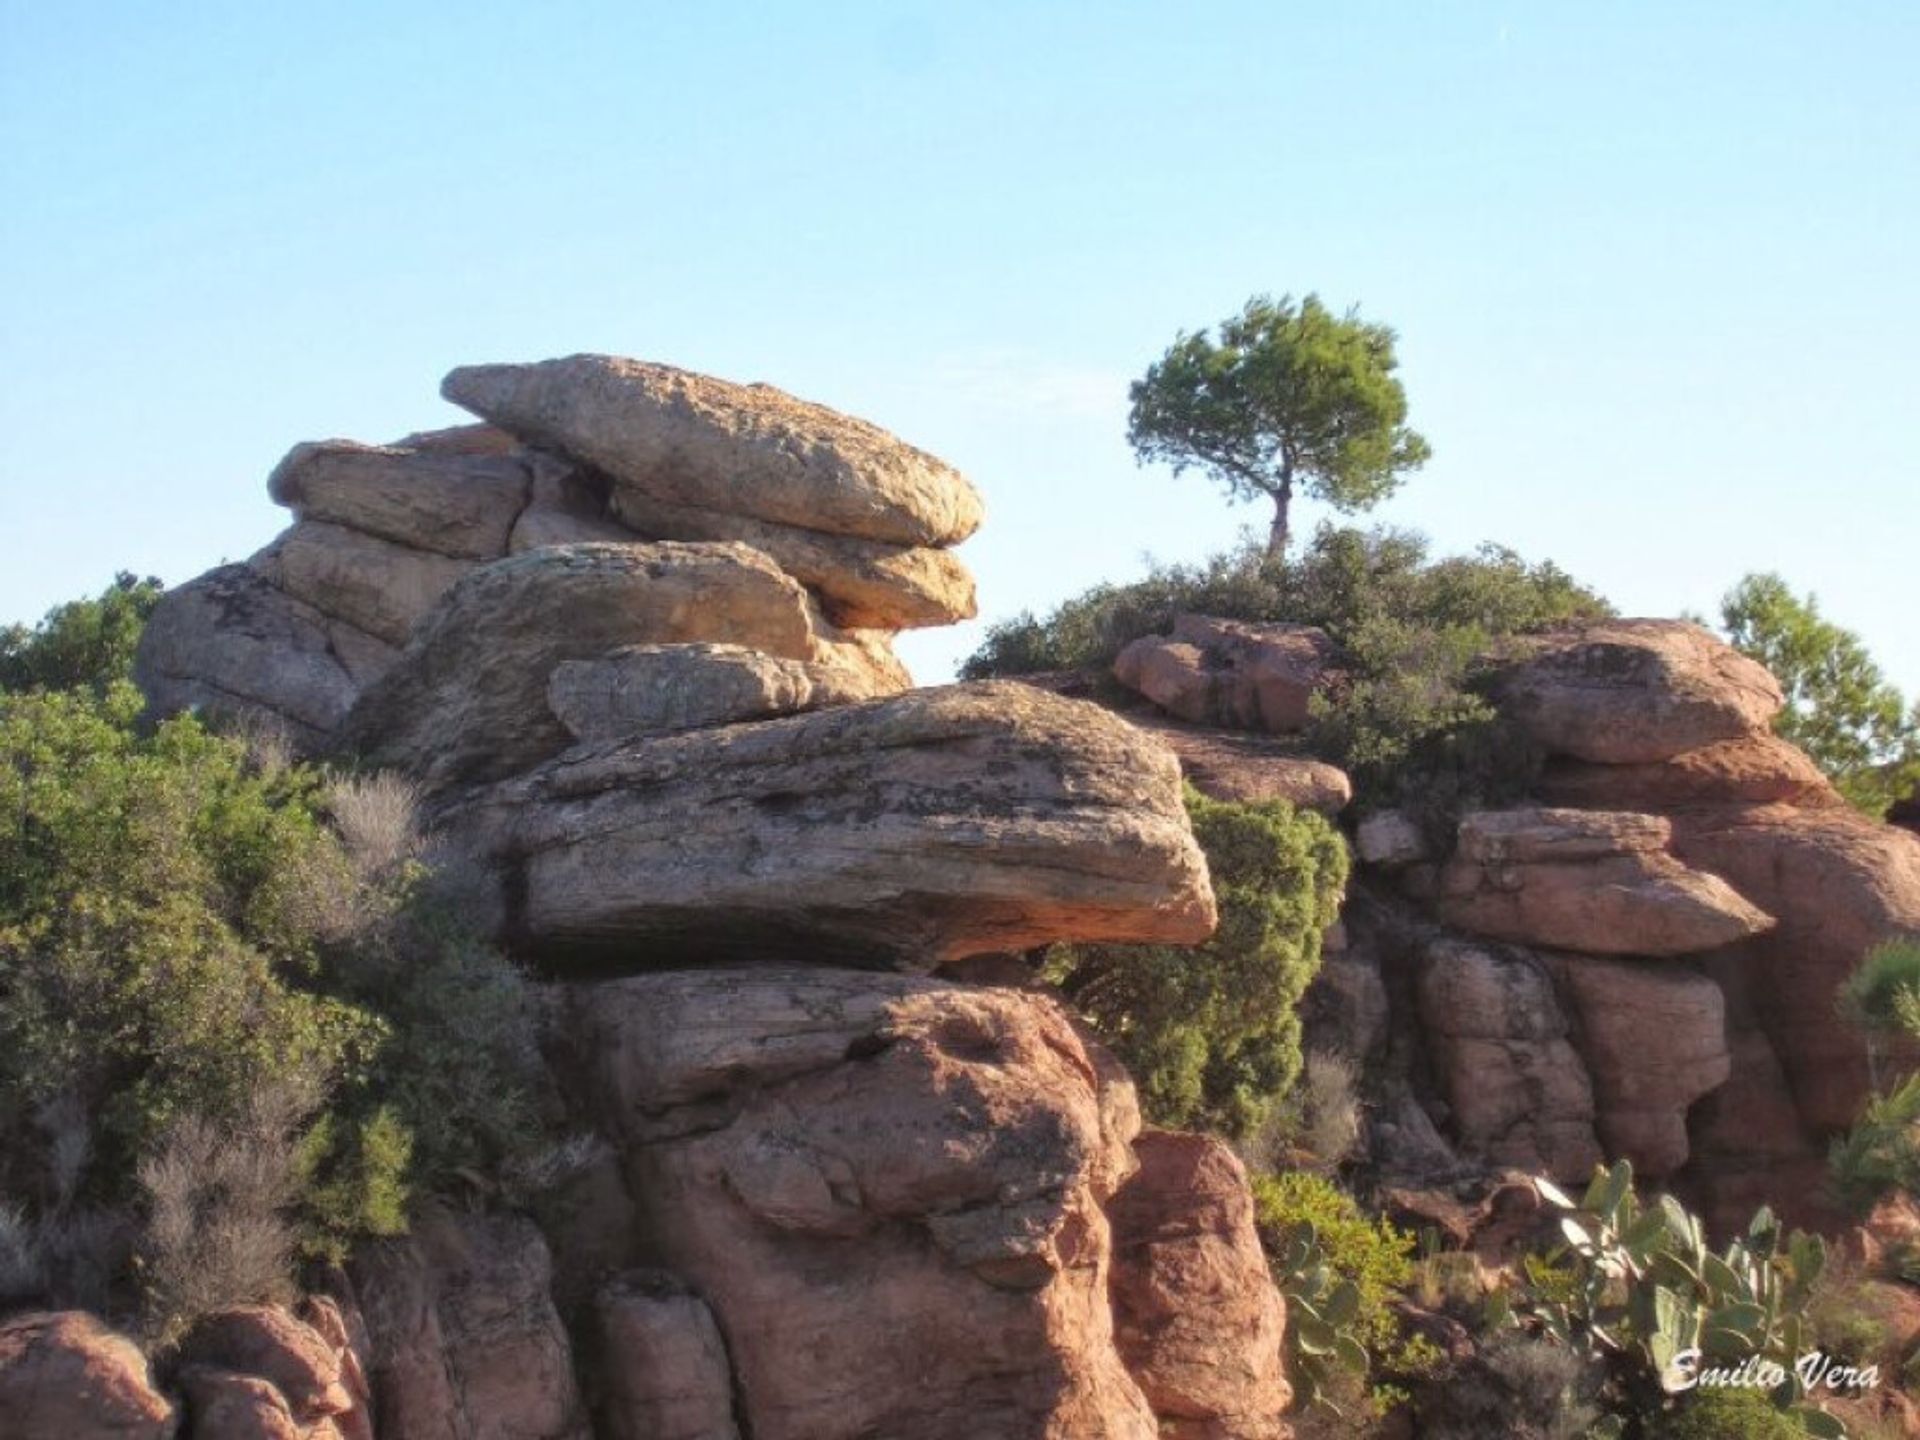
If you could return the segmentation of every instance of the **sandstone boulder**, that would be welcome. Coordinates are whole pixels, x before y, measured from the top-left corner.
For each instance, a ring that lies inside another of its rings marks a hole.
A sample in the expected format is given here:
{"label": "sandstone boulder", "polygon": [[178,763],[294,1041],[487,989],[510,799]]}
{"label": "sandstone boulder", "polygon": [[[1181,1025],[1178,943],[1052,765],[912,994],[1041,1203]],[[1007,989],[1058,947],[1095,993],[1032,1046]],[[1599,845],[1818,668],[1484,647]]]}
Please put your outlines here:
{"label": "sandstone boulder", "polygon": [[1360,821],[1355,830],[1355,847],[1359,857],[1366,864],[1386,869],[1402,868],[1429,858],[1431,848],[1425,832],[1413,816],[1398,810],[1384,810],[1370,814]]}
{"label": "sandstone boulder", "polygon": [[557,665],[637,643],[738,642],[777,657],[809,659],[814,643],[803,591],[764,557],[740,545],[573,545],[534,550],[493,563],[469,577],[427,619],[394,666],[359,697],[341,733],[344,743],[375,764],[400,769],[430,785],[509,774],[564,749],[570,737],[547,703],[548,682]]}
{"label": "sandstone boulder", "polygon": [[1156,1423],[1114,1350],[1109,1305],[1109,1230],[1100,1207],[1128,1167],[1131,1109],[1102,1101],[1100,1070],[1057,1005],[1038,995],[847,971],[766,968],[669,972],[577,987],[567,1030],[607,1131],[624,1150],[635,1191],[647,1195],[651,1243],[711,1304],[731,1356],[742,1431],[760,1440],[856,1440],[881,1435],[930,1440],[1045,1434],[1087,1440],[1153,1440]]}
{"label": "sandstone boulder", "polygon": [[1628,1158],[1640,1175],[1659,1180],[1679,1170],[1689,1156],[1687,1121],[1689,1106],[1727,1081],[1732,1071],[1721,988],[1710,978],[1686,969],[1651,962],[1556,955],[1548,959],[1577,1021],[1577,1047],[1593,1084],[1598,1110],[1598,1132],[1611,1158]]}
{"label": "sandstone boulder", "polygon": [[1134,1142],[1140,1168],[1118,1190],[1107,1210],[1112,1227],[1114,1327],[1119,1353],[1161,1423],[1161,1434],[1176,1440],[1284,1440],[1291,1432],[1281,1417],[1292,1397],[1282,1364],[1286,1313],[1255,1229],[1253,1200],[1244,1167],[1228,1146],[1214,1137],[1149,1130]]}
{"label": "sandstone boulder", "polygon": [[1774,922],[1717,876],[1688,867],[1668,852],[1671,825],[1659,817],[1607,812],[1530,808],[1470,813],[1459,822],[1456,855],[1434,875],[1425,868],[1408,873],[1415,894],[1431,893],[1440,917],[1450,926],[1494,939],[1599,954],[1662,956],[1706,951],[1765,932]]}
{"label": "sandstone boulder", "polygon": [[592,743],[748,721],[865,699],[865,694],[847,692],[841,671],[813,663],[782,658],[737,645],[687,644],[624,647],[593,659],[564,661],[553,668],[546,694],[551,711],[573,738]]}
{"label": "sandstone boulder", "polygon": [[1196,724],[1277,733],[1299,732],[1308,725],[1310,697],[1327,684],[1335,650],[1324,632],[1309,626],[1240,622],[1190,614],[1177,617],[1170,637],[1146,636],[1128,645],[1114,661],[1115,677],[1168,712]]}
{"label": "sandstone boulder", "polygon": [[1805,808],[1826,808],[1845,803],[1816,765],[1798,748],[1775,736],[1755,734],[1686,751],[1665,760],[1629,765],[1602,765],[1562,758],[1550,760],[1535,789],[1550,804],[1584,808],[1662,812],[1704,806],[1782,803]]}
{"label": "sandstone boulder", "polygon": [[[330,1299],[313,1301],[319,1325],[310,1324],[275,1306],[242,1306],[202,1317],[182,1343],[177,1359],[198,1374],[196,1383],[188,1388],[194,1435],[291,1434],[299,1440],[372,1440],[369,1395],[338,1310]],[[215,1424],[207,1418],[209,1409],[230,1417]]]}
{"label": "sandstone boulder", "polygon": [[152,1387],[146,1360],[133,1342],[107,1329],[100,1321],[82,1311],[25,1314],[0,1322],[0,1416],[7,1434],[63,1440],[169,1440],[175,1429],[174,1407]]}
{"label": "sandstone boulder", "polygon": [[950,545],[976,530],[984,513],[978,493],[957,471],[875,426],[764,385],[743,386],[667,366],[606,356],[578,355],[542,363],[465,366],[447,375],[441,391],[449,399],[533,444],[556,449],[611,476],[617,486],[663,502],[902,545]]}
{"label": "sandstone boulder", "polygon": [[141,634],[134,661],[134,677],[156,718],[189,711],[219,714],[283,730],[305,750],[318,750],[341,724],[359,689],[336,645],[325,616],[280,591],[245,564],[222,566],[164,594]]}
{"label": "sandstone boulder", "polygon": [[1184,777],[1196,788],[1213,799],[1245,803],[1284,800],[1296,807],[1331,815],[1343,810],[1352,799],[1352,782],[1345,772],[1328,763],[1299,754],[1284,742],[1239,732],[1193,727],[1169,722],[1143,711],[1125,713],[1130,722],[1163,740],[1178,757]]}
{"label": "sandstone boulder", "polygon": [[268,574],[288,594],[389,644],[405,645],[415,625],[453,585],[475,568],[477,563],[402,545],[338,525],[315,520],[301,520],[274,544]]}
{"label": "sandstone boulder", "polygon": [[527,467],[515,457],[420,451],[334,440],[297,445],[268,477],[269,495],[301,519],[329,522],[408,547],[455,558],[486,560],[505,555],[515,522],[528,503],[530,482]]}
{"label": "sandstone boulder", "polygon": [[635,533],[652,539],[743,542],[759,550],[820,595],[830,618],[842,626],[898,629],[945,625],[972,618],[977,612],[974,580],[966,568],[950,551],[922,546],[906,546],[852,536],[841,536],[724,511],[671,503],[630,490],[616,490],[611,512]]}
{"label": "sandstone boulder", "polygon": [[597,1296],[595,1308],[602,1369],[608,1394],[602,1409],[611,1440],[739,1440],[733,1413],[732,1378],[724,1344],[706,1303],[663,1272],[628,1272],[609,1282]]}
{"label": "sandstone boulder", "polygon": [[317,1428],[298,1422],[283,1394],[261,1377],[195,1364],[185,1366],[177,1375],[177,1385],[186,1398],[189,1440],[334,1440],[337,1431],[324,1435],[314,1433]]}
{"label": "sandstone boulder", "polygon": [[1417,1005],[1459,1140],[1467,1151],[1496,1164],[1583,1182],[1603,1156],[1593,1128],[1597,1112],[1590,1075],[1570,1038],[1572,1028],[1560,1004],[1548,965],[1528,950],[1438,938],[1426,943],[1416,975]]}
{"label": "sandstone boulder", "polygon": [[369,1337],[369,1373],[375,1397],[375,1432],[380,1440],[588,1440],[585,1411],[573,1374],[569,1342],[550,1297],[550,1255],[536,1227],[522,1218],[434,1211],[416,1219],[409,1238],[366,1244],[354,1257],[351,1270]]}
{"label": "sandstone boulder", "polygon": [[1755,975],[1754,1000],[1758,1018],[1784,1065],[1803,1118],[1818,1131],[1830,1132],[1853,1123],[1870,1089],[1864,1038],[1835,1006],[1839,988],[1869,950],[1889,938],[1920,934],[1920,836],[1867,819],[1848,807],[1808,811],[1778,806],[1691,812],[1676,817],[1675,849],[1689,863],[1724,877],[1746,898],[1779,918],[1778,928],[1743,947],[1744,963]]}
{"label": "sandstone boulder", "polygon": [[1606,764],[1649,764],[1720,742],[1763,734],[1783,703],[1781,688],[1768,671],[1696,625],[1678,620],[1614,620],[1516,643],[1523,658],[1505,668],[1494,683],[1501,709],[1550,753]]}
{"label": "sandstone boulder", "polygon": [[506,893],[515,897],[517,943],[552,963],[760,957],[771,950],[928,968],[947,959],[1068,939],[1192,943],[1210,933],[1215,915],[1204,861],[1188,828],[1176,762],[1166,749],[1108,712],[1007,681],[948,687],[779,719],[581,749],[449,806],[441,818],[446,834],[500,866]]}

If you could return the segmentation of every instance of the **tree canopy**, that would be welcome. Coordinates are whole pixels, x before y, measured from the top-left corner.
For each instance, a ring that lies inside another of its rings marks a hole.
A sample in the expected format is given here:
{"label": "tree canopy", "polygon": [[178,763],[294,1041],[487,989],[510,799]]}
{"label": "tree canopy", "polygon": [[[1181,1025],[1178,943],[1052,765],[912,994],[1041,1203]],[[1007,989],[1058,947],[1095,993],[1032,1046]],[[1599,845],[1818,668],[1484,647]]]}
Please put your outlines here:
{"label": "tree canopy", "polygon": [[1804,749],[1854,805],[1877,818],[1920,786],[1920,707],[1909,713],[1900,691],[1889,682],[1856,634],[1823,618],[1814,597],[1797,597],[1778,574],[1748,574],[1722,600],[1722,625],[1734,646],[1767,667],[1783,685],[1787,703],[1774,725],[1778,734]]}
{"label": "tree canopy", "polygon": [[1384,325],[1363,322],[1355,309],[1337,316],[1311,293],[1301,300],[1253,296],[1239,313],[1220,322],[1217,344],[1205,330],[1182,334],[1131,388],[1130,441],[1140,461],[1171,461],[1176,474],[1195,466],[1223,485],[1236,501],[1269,497],[1274,507],[1268,553],[1283,555],[1289,539],[1290,507],[1297,488],[1345,513],[1368,509],[1390,494],[1430,456],[1427,440],[1406,426],[1407,399],[1396,374],[1395,333]]}

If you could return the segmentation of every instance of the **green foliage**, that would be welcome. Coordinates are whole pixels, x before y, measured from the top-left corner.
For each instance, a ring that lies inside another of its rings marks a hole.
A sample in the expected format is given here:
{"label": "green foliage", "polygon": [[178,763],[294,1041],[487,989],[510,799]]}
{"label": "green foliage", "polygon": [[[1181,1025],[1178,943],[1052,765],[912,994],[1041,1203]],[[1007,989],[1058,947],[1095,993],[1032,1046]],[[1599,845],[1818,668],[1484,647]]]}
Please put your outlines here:
{"label": "green foliage", "polygon": [[1799,1417],[1776,1407],[1764,1392],[1749,1388],[1723,1388],[1697,1390],[1683,1408],[1657,1430],[1659,1440],[1805,1440],[1809,1432]]}
{"label": "green foliage", "polygon": [[1823,618],[1813,597],[1796,597],[1779,575],[1747,575],[1722,601],[1722,624],[1733,646],[1765,665],[1781,683],[1788,702],[1775,723],[1775,731],[1807,752],[1852,804],[1876,818],[1920,787],[1920,708],[1910,713],[1898,689],[1889,683],[1855,634]]}
{"label": "green foliage", "polygon": [[995,626],[962,671],[969,679],[1054,669],[1105,670],[1124,645],[1144,635],[1167,632],[1182,611],[1249,621],[1311,624],[1323,628],[1341,649],[1346,683],[1317,702],[1308,744],[1353,775],[1363,804],[1408,804],[1434,812],[1473,800],[1495,804],[1525,789],[1535,758],[1475,690],[1478,663],[1501,638],[1609,613],[1606,603],[1550,563],[1529,565],[1511,551],[1489,545],[1472,556],[1429,561],[1424,540],[1402,531],[1321,528],[1297,560],[1278,562],[1251,545],[1192,567],[1159,567],[1134,585],[1099,587],[1065,603],[1042,621],[1028,614]]}
{"label": "green foliage", "polygon": [[1426,440],[1406,426],[1407,400],[1398,379],[1393,330],[1361,321],[1356,310],[1337,317],[1313,294],[1300,300],[1254,296],[1237,315],[1221,321],[1217,344],[1206,331],[1184,333],[1130,390],[1129,439],[1140,461],[1171,461],[1177,473],[1196,466],[1241,500],[1267,496],[1276,506],[1269,553],[1282,554],[1287,544],[1289,507],[1296,485],[1344,512],[1367,509],[1392,493],[1430,454]]}
{"label": "green foliage", "polygon": [[1829,1155],[1829,1171],[1841,1202],[1856,1213],[1866,1214],[1880,1198],[1899,1191],[1920,1195],[1920,1107],[1920,1074],[1911,1075],[1887,1092],[1873,1096],[1853,1128],[1834,1140]]}
{"label": "green foliage", "polygon": [[1353,1198],[1323,1176],[1295,1171],[1253,1176],[1257,1225],[1289,1307],[1289,1375],[1305,1403],[1324,1402],[1372,1372],[1414,1377],[1431,1369],[1439,1357],[1429,1341],[1402,1338],[1393,1303],[1413,1278],[1415,1238],[1384,1219],[1368,1219]]}
{"label": "green foliage", "polygon": [[300,1157],[301,1205],[308,1221],[308,1250],[336,1261],[342,1260],[351,1241],[358,1236],[390,1236],[404,1233],[407,1227],[408,1177],[414,1146],[413,1134],[392,1105],[380,1104],[358,1122],[332,1113],[323,1114],[303,1138]]}
{"label": "green foliage", "polygon": [[1248,805],[1212,801],[1189,789],[1186,802],[1196,836],[1207,857],[1221,920],[1214,935],[1197,947],[1135,946],[1058,947],[1050,958],[1050,973],[1128,1066],[1139,1087],[1143,1109],[1158,1124],[1243,1136],[1258,1128],[1295,1080],[1302,1064],[1297,1003],[1321,965],[1321,936],[1337,915],[1350,864],[1343,841],[1327,820],[1279,801]]}
{"label": "green foliage", "polygon": [[[1757,1212],[1746,1233],[1717,1253],[1707,1246],[1703,1224],[1669,1195],[1644,1208],[1635,1194],[1631,1166],[1625,1161],[1600,1171],[1578,1203],[1544,1180],[1534,1181],[1544,1201],[1564,1211],[1560,1223],[1566,1247],[1550,1257],[1556,1279],[1551,1291],[1523,1292],[1511,1313],[1553,1340],[1606,1362],[1622,1412],[1650,1418],[1670,1409],[1670,1396],[1685,1390],[1686,1371],[1677,1363],[1684,1352],[1698,1351],[1702,1365],[1737,1366],[1754,1359],[1776,1363],[1789,1377],[1771,1396],[1778,1409],[1793,1408],[1804,1394],[1790,1368],[1805,1351],[1811,1332],[1806,1314],[1826,1266],[1826,1249],[1818,1236],[1784,1232],[1769,1210]],[[1825,1419],[1796,1409],[1804,1425],[1825,1425]],[[1560,1283],[1563,1262],[1575,1283]]]}
{"label": "green foliage", "polygon": [[143,624],[163,590],[159,580],[123,573],[98,597],[66,603],[52,610],[36,628],[15,625],[0,628],[0,691],[63,690],[84,687],[103,692],[114,682],[130,679],[133,654]]}

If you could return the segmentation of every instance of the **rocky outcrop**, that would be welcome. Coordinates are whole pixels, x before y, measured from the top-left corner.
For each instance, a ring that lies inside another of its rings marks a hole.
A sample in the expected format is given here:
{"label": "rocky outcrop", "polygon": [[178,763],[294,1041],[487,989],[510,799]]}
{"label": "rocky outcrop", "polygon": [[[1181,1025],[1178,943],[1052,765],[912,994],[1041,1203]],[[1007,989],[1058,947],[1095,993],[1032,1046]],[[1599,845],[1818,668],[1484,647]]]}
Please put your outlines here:
{"label": "rocky outcrop", "polygon": [[1302,731],[1308,723],[1311,697],[1329,682],[1335,649],[1325,633],[1311,626],[1249,623],[1188,614],[1176,617],[1170,637],[1147,636],[1130,643],[1114,661],[1115,677],[1174,716],[1194,723],[1282,734]]}
{"label": "rocky outcrop", "polygon": [[317,521],[300,521],[251,563],[290,596],[393,647],[405,645],[414,627],[453,586],[479,563],[404,546],[340,525]]}
{"label": "rocky outcrop", "polygon": [[1111,1244],[1102,1205],[1128,1172],[1137,1117],[1128,1095],[1116,1095],[1061,1010],[1039,995],[848,971],[748,969],[663,973],[575,988],[568,1030],[596,1111],[625,1158],[631,1189],[648,1197],[649,1239],[661,1262],[695,1286],[713,1308],[730,1354],[743,1431],[761,1440],[848,1440],[880,1434],[958,1440],[990,1435],[1069,1435],[1089,1440],[1152,1440],[1155,1419],[1114,1351],[1108,1296]]}
{"label": "rocky outcrop", "polygon": [[1781,803],[1809,809],[1828,808],[1846,803],[1815,764],[1801,750],[1773,735],[1752,735],[1684,751],[1664,760],[1628,765],[1601,765],[1563,758],[1550,760],[1536,788],[1542,797],[1557,806],[1660,813],[1705,806]]}
{"label": "rocky outcrop", "polygon": [[577,749],[542,767],[461,800],[440,817],[447,834],[500,869],[520,945],[555,962],[594,959],[643,946],[655,959],[817,955],[827,963],[893,962],[924,967],[973,953],[1016,949],[1063,939],[1194,942],[1211,932],[1215,914],[1204,861],[1187,827],[1175,761],[1162,747],[1099,708],[1004,682],[955,686],[781,719]]}
{"label": "rocky outcrop", "polygon": [[1573,1028],[1561,1004],[1548,964],[1526,949],[1440,938],[1424,944],[1415,981],[1419,1013],[1456,1134],[1465,1149],[1493,1164],[1575,1181],[1585,1179],[1603,1156],[1595,1131],[1597,1108],[1588,1070],[1571,1038]]}
{"label": "rocky outcrop", "polygon": [[298,445],[269,476],[268,491],[275,502],[292,510],[298,520],[328,522],[419,551],[472,560],[494,559],[506,554],[514,525],[528,504],[531,479],[526,462],[510,454],[478,455],[336,440]]}
{"label": "rocky outcrop", "polygon": [[151,1383],[147,1362],[137,1346],[85,1313],[71,1311],[22,1315],[0,1322],[0,1416],[7,1434],[24,1437],[57,1437],[61,1440],[169,1440],[175,1433],[174,1407]]}
{"label": "rocky outcrop", "polygon": [[319,1296],[308,1304],[312,1325],[275,1306],[252,1306],[219,1312],[201,1319],[179,1348],[178,1360],[193,1440],[211,1440],[215,1437],[290,1437],[294,1440],[372,1440],[371,1396],[359,1356],[348,1339],[346,1324],[334,1300]]}
{"label": "rocky outcrop", "polygon": [[1643,619],[1609,621],[1514,644],[1521,656],[1496,678],[1494,690],[1504,713],[1550,753],[1605,764],[1646,764],[1720,742],[1763,734],[1784,701],[1780,687],[1764,667],[1733,650],[1702,628],[1687,622]]}
{"label": "rocky outcrop", "polygon": [[1695,953],[1734,943],[1772,928],[1772,919],[1715,875],[1688,867],[1669,853],[1673,827],[1663,818],[1621,813],[1529,808],[1471,813],[1459,822],[1457,848],[1451,860],[1437,872],[1426,866],[1408,873],[1407,884],[1414,893],[1431,898],[1441,919],[1458,929],[1500,940],[1600,954],[1659,956]]}
{"label": "rocky outcrop", "polygon": [[1333,816],[1352,801],[1352,780],[1338,767],[1286,748],[1289,743],[1235,732],[1173,724],[1141,712],[1127,712],[1128,721],[1164,741],[1179,760],[1184,778],[1201,792],[1215,799],[1249,804],[1281,799],[1297,807]]}
{"label": "rocky outcrop", "polygon": [[955,470],[876,427],[764,385],[743,386],[667,366],[606,356],[578,355],[534,364],[477,365],[454,370],[442,384],[444,397],[531,443],[562,452],[611,476],[617,488],[673,505],[720,511],[795,527],[903,545],[946,546],[964,540],[978,528],[984,511],[977,493]]}
{"label": "rocky outcrop", "polygon": [[369,1364],[378,1440],[587,1440],[587,1417],[573,1371],[571,1345],[551,1300],[551,1261],[538,1229],[525,1219],[437,1211],[416,1219],[407,1239],[375,1242],[356,1255],[351,1271],[368,1334]]}
{"label": "rocky outcrop", "polygon": [[1119,1353],[1161,1423],[1160,1435],[1178,1440],[1283,1440],[1292,1433],[1281,1417],[1292,1397],[1282,1366],[1286,1312],[1255,1230],[1253,1202],[1244,1168],[1229,1146],[1210,1136],[1148,1130],[1134,1142],[1139,1167],[1112,1200],[1114,1325]]}

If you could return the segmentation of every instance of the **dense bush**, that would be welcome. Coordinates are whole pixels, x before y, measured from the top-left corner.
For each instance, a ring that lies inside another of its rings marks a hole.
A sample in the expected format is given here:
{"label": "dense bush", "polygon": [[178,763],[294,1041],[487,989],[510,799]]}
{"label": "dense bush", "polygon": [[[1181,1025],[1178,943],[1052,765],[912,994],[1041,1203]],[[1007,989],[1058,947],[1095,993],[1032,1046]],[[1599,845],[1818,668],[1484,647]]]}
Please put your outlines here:
{"label": "dense bush", "polygon": [[1191,950],[1159,946],[1061,946],[1050,955],[1049,973],[1126,1063],[1139,1086],[1144,1111],[1158,1125],[1209,1129],[1237,1138],[1257,1129],[1297,1077],[1302,1061],[1297,1003],[1320,967],[1322,934],[1335,919],[1349,869],[1344,843],[1327,820],[1278,801],[1255,805],[1214,802],[1189,789],[1186,801],[1196,837],[1206,854],[1221,918],[1214,936]]}
{"label": "dense bush", "polygon": [[145,621],[163,590],[159,580],[151,578],[139,579],[123,571],[99,597],[66,603],[52,610],[36,628],[14,625],[0,628],[0,691],[58,690],[88,687],[99,690],[116,680],[129,679],[134,649]]}
{"label": "dense bush", "polygon": [[1764,1392],[1750,1388],[1720,1388],[1695,1391],[1685,1406],[1657,1430],[1658,1440],[1805,1440],[1809,1433],[1798,1416],[1775,1408]]}
{"label": "dense bush", "polygon": [[[1920,1074],[1909,1074],[1875,1094],[1852,1129],[1834,1141],[1828,1162],[1835,1188],[1844,1204],[1863,1214],[1881,1198],[1894,1192],[1920,1193]],[[1890,1039],[1920,1040],[1920,942],[1898,939],[1875,948],[1863,960],[1841,991],[1841,1008],[1865,1033],[1876,1084],[1880,1082],[1886,1044]]]}
{"label": "dense bush", "polygon": [[1322,527],[1298,560],[1280,560],[1250,545],[1195,566],[1158,567],[1139,583],[1099,586],[1038,620],[1029,613],[995,626],[962,671],[970,678],[1058,669],[1105,670],[1124,645],[1143,635],[1166,632],[1179,612],[1196,612],[1240,620],[1313,624],[1325,629],[1343,651],[1346,681],[1317,704],[1309,746],[1352,772],[1364,801],[1444,807],[1455,797],[1497,800],[1524,784],[1529,757],[1474,689],[1477,665],[1499,638],[1607,613],[1606,603],[1551,564],[1528,565],[1511,551],[1489,546],[1471,556],[1429,561],[1425,541],[1404,531]]}
{"label": "dense bush", "polygon": [[286,762],[273,746],[213,733],[189,716],[141,731],[138,695],[121,679],[133,640],[122,624],[141,594],[130,585],[9,635],[8,661],[33,684],[0,693],[0,1291],[54,1303],[125,1304],[137,1278],[155,1334],[167,1335],[198,1307],[271,1297],[298,1255],[337,1254],[354,1236],[401,1230],[412,1191],[485,1177],[540,1144],[542,1115],[531,1006],[518,973],[467,928],[447,877],[426,866],[408,789],[382,777],[341,779]]}

